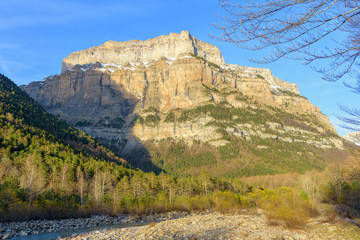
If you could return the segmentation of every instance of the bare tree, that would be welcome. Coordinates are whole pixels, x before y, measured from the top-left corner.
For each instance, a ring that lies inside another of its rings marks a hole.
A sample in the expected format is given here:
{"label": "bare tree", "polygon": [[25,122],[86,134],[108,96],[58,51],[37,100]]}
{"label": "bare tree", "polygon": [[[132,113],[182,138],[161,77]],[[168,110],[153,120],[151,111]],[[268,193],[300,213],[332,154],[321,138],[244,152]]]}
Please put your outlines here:
{"label": "bare tree", "polygon": [[100,203],[100,202],[102,199],[104,194],[102,191],[102,185],[101,172],[96,168],[94,176],[93,175],[92,186],[93,194],[96,205],[96,207],[99,207]]}
{"label": "bare tree", "polygon": [[2,184],[5,179],[6,167],[1,164],[0,165],[0,184]]}
{"label": "bare tree", "polygon": [[95,173],[93,177],[93,192],[94,198],[97,206],[98,208],[100,204],[108,190],[110,189],[111,185],[111,177],[110,173],[104,170],[100,170],[97,168],[96,167]]}
{"label": "bare tree", "polygon": [[312,171],[300,176],[298,180],[301,187],[303,191],[305,191],[309,196],[312,201],[313,201],[317,200],[318,196],[318,192],[320,183],[320,179],[318,175],[317,175],[315,171]]}
{"label": "bare tree", "polygon": [[80,202],[81,206],[83,206],[85,201],[84,200],[84,194],[86,190],[87,186],[87,182],[85,178],[85,175],[80,168],[79,166],[76,171],[77,181],[78,190],[80,195]]}
{"label": "bare tree", "polygon": [[[257,50],[268,48],[273,49],[272,53],[262,59],[250,59],[259,63],[270,63],[284,57],[303,61],[304,64],[310,64],[313,69],[323,74],[323,79],[335,82],[347,74],[355,78],[356,84],[344,84],[360,95],[360,78],[357,69],[360,64],[359,60],[360,50],[360,2],[356,0],[261,0],[219,0],[219,4],[225,11],[221,24],[216,24],[215,28],[220,29],[222,33],[217,39],[233,43],[242,48]],[[354,130],[354,118],[356,129],[360,127],[360,109],[345,109],[351,112],[349,119],[342,119],[345,123],[349,123]],[[326,67],[317,67],[312,64],[321,59]]]}
{"label": "bare tree", "polygon": [[117,186],[119,189],[122,195],[127,195],[129,191],[130,187],[129,178],[126,176],[125,176],[118,182]]}
{"label": "bare tree", "polygon": [[[358,108],[352,108],[347,106],[341,105],[340,104],[340,109],[347,114],[343,116],[337,115],[337,118],[343,122],[340,125],[341,127],[355,131],[359,131],[360,129],[360,109]],[[358,142],[360,141],[359,136],[353,138],[353,140]],[[360,89],[358,93],[360,94]]]}
{"label": "bare tree", "polygon": [[68,187],[67,182],[67,180],[69,172],[69,167],[67,163],[64,163],[64,164],[61,169],[60,176],[60,181],[61,185],[60,186],[61,190],[66,191]]}
{"label": "bare tree", "polygon": [[208,191],[211,186],[211,181],[209,173],[204,169],[202,169],[200,173],[198,178],[199,178],[200,183],[202,187],[202,189],[205,194],[206,197],[208,195]]}
{"label": "bare tree", "polygon": [[58,181],[57,169],[55,165],[53,165],[50,167],[49,182],[49,189],[55,189],[57,185]]}
{"label": "bare tree", "polygon": [[143,186],[143,179],[139,174],[135,174],[131,177],[130,182],[131,186],[132,186],[134,198],[136,196],[140,196],[143,192],[144,191]]}
{"label": "bare tree", "polygon": [[37,158],[40,158],[40,156],[36,154],[31,154],[33,155],[28,155],[22,167],[22,172],[20,178],[20,186],[26,190],[26,195],[28,202],[27,212],[28,218],[30,213],[32,204],[34,200],[35,200],[37,196],[44,188],[46,184],[45,181],[44,176],[41,171],[37,162],[36,161]]}
{"label": "bare tree", "polygon": [[175,199],[176,189],[176,184],[175,180],[172,176],[168,175],[168,179],[167,184],[169,195],[169,203],[172,204],[173,202],[174,197]]}

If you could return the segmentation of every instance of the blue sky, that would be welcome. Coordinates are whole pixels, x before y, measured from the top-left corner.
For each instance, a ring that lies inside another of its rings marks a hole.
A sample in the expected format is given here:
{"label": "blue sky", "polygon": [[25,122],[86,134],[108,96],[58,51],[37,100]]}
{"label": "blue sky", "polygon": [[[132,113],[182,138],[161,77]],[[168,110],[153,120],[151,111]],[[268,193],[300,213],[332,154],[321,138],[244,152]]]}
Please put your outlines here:
{"label": "blue sky", "polygon": [[334,115],[343,113],[338,108],[339,103],[354,107],[360,102],[360,96],[353,93],[340,82],[332,83],[323,81],[320,74],[313,72],[309,66],[305,66],[297,61],[283,59],[272,64],[262,65],[249,62],[249,58],[259,58],[270,50],[260,52],[241,49],[232,44],[216,41],[210,38],[209,34],[220,34],[211,24],[220,22],[216,15],[222,15],[223,13],[216,0],[140,0],[98,1],[89,0],[85,1],[65,0],[61,1],[51,0],[2,0],[0,4],[0,72],[11,78],[18,85],[27,84],[32,81],[39,81],[46,77],[60,72],[62,59],[66,57],[72,52],[89,48],[96,45],[100,45],[109,40],[120,41],[127,41],[133,39],[144,40],[173,32],[179,33],[183,30],[187,30],[196,38],[215,45],[220,49],[226,62],[247,66],[270,68],[275,76],[283,80],[297,84],[301,94],[305,96],[324,113],[328,116],[340,135],[349,132],[337,126],[338,122]]}

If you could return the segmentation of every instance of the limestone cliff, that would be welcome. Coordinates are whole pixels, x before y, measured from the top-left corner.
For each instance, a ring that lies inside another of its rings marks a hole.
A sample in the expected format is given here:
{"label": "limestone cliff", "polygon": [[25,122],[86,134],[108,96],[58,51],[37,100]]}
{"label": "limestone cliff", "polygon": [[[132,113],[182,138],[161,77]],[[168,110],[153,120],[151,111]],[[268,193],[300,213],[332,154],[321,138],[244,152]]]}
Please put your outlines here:
{"label": "limestone cliff", "polygon": [[62,68],[62,72],[72,69],[72,67],[78,64],[84,64],[100,62],[105,64],[108,63],[122,65],[120,64],[133,63],[144,63],[158,59],[162,57],[173,58],[185,53],[191,53],[195,55],[203,57],[212,62],[221,65],[225,64],[220,51],[216,46],[203,42],[192,37],[186,30],[180,33],[182,34],[172,33],[168,36],[161,36],[145,41],[134,40],[126,42],[109,41],[98,47],[93,47],[86,50],[78,51],[71,54],[63,60]]}
{"label": "limestone cliff", "polygon": [[343,136],[343,138],[351,142],[352,142],[357,145],[360,146],[360,131],[356,131],[358,132],[351,132]]}
{"label": "limestone cliff", "polygon": [[190,143],[197,141],[217,147],[230,144],[229,135],[249,141],[254,138],[267,139],[292,143],[308,144],[322,149],[343,148],[342,142],[326,116],[299,93],[296,84],[285,82],[272,75],[270,70],[246,67],[225,63],[218,48],[195,38],[185,31],[180,34],[172,34],[144,41],[115,42],[111,40],[100,46],[73,53],[64,60],[61,74],[51,76],[40,82],[34,82],[22,87],[28,94],[52,113],[94,136],[115,149],[124,157],[130,157],[137,153],[137,158],[146,157],[144,142],[151,140],[157,142],[169,138]]}

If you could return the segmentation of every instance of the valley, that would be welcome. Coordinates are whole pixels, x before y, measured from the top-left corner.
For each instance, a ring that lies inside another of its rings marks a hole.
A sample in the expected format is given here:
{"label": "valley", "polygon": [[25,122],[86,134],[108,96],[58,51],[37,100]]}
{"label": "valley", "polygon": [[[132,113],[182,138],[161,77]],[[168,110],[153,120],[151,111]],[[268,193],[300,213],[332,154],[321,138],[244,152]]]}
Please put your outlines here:
{"label": "valley", "polygon": [[[116,215],[120,220],[139,222],[141,218],[159,221],[154,216],[179,212],[181,219],[161,218],[162,222],[131,229],[85,233],[84,238],[118,237],[147,238],[154,235],[159,238],[192,237],[209,238],[227,235],[230,240],[237,234],[243,234],[246,239],[265,238],[266,234],[275,238],[304,239],[322,239],[330,231],[337,230],[330,237],[357,237],[359,213],[359,146],[339,136],[327,117],[305,97],[301,95],[296,85],[274,77],[269,69],[255,68],[226,63],[217,47],[197,39],[188,32],[184,31],[143,41],[135,40],[124,42],[108,41],[101,45],[72,53],[63,60],[61,72],[19,87],[4,75],[0,75],[0,233],[3,238],[29,235],[47,231],[32,222],[47,219],[44,224],[52,224],[52,220],[63,221],[70,229],[79,228],[89,221],[89,226],[101,225]],[[92,216],[103,215],[102,221],[92,223]],[[224,224],[232,222],[236,217],[235,226],[228,228]],[[348,235],[341,233],[341,228],[352,229]],[[13,230],[24,225],[31,227],[20,230]],[[270,234],[273,225],[280,226]],[[180,233],[177,224],[186,230]],[[82,235],[72,238],[82,239]]]}

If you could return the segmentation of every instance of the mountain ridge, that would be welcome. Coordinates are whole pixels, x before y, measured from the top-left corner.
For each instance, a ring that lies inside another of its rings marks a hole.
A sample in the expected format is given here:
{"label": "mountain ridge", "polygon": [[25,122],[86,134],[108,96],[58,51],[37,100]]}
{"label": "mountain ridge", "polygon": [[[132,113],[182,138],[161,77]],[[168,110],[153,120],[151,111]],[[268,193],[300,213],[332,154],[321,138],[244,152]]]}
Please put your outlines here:
{"label": "mountain ridge", "polygon": [[[179,44],[170,47],[179,55],[169,57],[166,51],[160,52],[155,59],[145,62],[131,43],[108,43],[113,54],[123,57],[123,54],[115,51],[112,45],[131,46],[127,49],[122,48],[124,54],[133,51],[133,57],[122,59],[123,63],[117,62],[107,62],[114,57],[98,54],[93,54],[104,57],[95,63],[93,57],[88,57],[89,53],[94,52],[97,47],[77,52],[64,59],[66,66],[60,74],[48,77],[42,82],[34,82],[22,88],[48,110],[62,119],[96,137],[105,144],[139,167],[156,159],[155,153],[149,148],[168,138],[178,142],[209,144],[217,152],[219,147],[231,145],[231,138],[241,139],[243,145],[254,145],[258,138],[268,143],[254,147],[258,149],[271,149],[271,145],[279,142],[310,145],[320,149],[344,149],[342,141],[325,115],[307,99],[301,96],[295,84],[283,81],[272,75],[270,70],[227,64],[219,57],[216,63],[211,61],[213,56],[209,54],[197,55],[191,52],[182,52],[188,45],[187,41],[184,48]],[[163,39],[172,39],[176,42],[179,36],[203,44],[186,32],[152,39],[151,53],[163,46]],[[166,156],[158,160],[157,165],[162,168],[161,162],[171,161]],[[221,52],[214,46],[209,49],[215,49],[215,56],[221,56]],[[148,41],[139,41],[138,49],[143,49],[142,44]],[[134,57],[138,59],[134,62],[128,61]],[[153,42],[160,38],[158,45]],[[77,64],[80,58],[83,64]],[[199,162],[206,163],[205,159]],[[146,143],[150,141],[156,144]]]}
{"label": "mountain ridge", "polygon": [[63,60],[61,72],[72,69],[72,67],[78,64],[96,63],[96,62],[117,64],[136,63],[145,62],[164,57],[173,58],[185,53],[191,53],[205,58],[217,64],[224,64],[224,60],[219,49],[215,46],[193,38],[188,31],[183,31],[179,34],[173,32],[169,35],[164,35],[144,41],[138,40],[133,40],[125,42],[108,41],[97,47],[93,47],[86,50],[81,50],[71,54]]}

